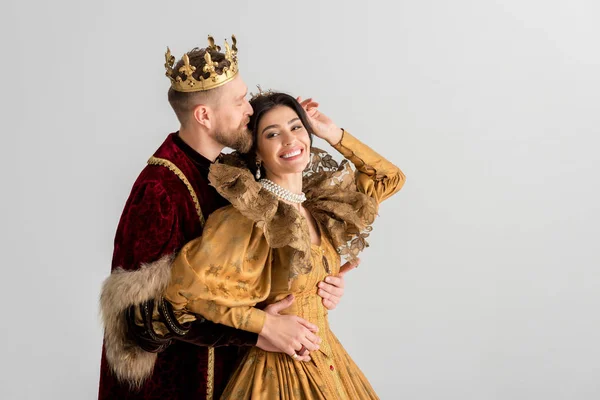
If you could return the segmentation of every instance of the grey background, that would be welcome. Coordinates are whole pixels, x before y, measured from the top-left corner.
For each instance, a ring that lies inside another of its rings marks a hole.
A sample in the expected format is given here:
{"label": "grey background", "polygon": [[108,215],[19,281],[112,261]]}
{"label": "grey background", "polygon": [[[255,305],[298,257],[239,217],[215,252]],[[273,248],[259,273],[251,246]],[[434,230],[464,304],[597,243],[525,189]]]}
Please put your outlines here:
{"label": "grey background", "polygon": [[284,1],[222,2],[62,1],[55,2],[7,0],[1,4],[2,91],[2,252],[0,355],[0,399],[94,399],[97,391],[102,335],[97,309],[100,284],[109,273],[113,238],[122,208],[137,174],[166,135],[178,126],[165,98],[169,82],[163,75],[164,50],[168,44],[177,57],[194,46],[204,46],[208,32],[220,43],[233,32],[238,36],[242,76],[251,88],[256,84],[318,99],[327,115],[399,165],[409,177],[404,190],[383,205],[361,267],[347,276],[347,296],[331,317],[335,331],[383,399],[598,399],[600,392],[598,210],[600,67],[600,6],[597,1],[473,0],[365,1]]}

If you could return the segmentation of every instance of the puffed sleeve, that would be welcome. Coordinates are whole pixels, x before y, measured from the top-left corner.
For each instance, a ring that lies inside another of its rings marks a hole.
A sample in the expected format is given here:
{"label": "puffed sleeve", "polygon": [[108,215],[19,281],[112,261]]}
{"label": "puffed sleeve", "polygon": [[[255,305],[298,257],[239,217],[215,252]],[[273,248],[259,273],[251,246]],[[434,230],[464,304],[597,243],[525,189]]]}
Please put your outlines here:
{"label": "puffed sleeve", "polygon": [[198,314],[211,321],[255,333],[261,333],[266,316],[265,311],[255,308],[256,304],[266,299],[270,292],[271,272],[271,250],[265,238],[263,230],[233,207],[229,206],[213,212],[207,221],[202,236],[186,244],[174,261],[171,274],[171,281],[165,293],[165,299],[172,305],[178,320],[183,321],[188,320],[191,314]]}

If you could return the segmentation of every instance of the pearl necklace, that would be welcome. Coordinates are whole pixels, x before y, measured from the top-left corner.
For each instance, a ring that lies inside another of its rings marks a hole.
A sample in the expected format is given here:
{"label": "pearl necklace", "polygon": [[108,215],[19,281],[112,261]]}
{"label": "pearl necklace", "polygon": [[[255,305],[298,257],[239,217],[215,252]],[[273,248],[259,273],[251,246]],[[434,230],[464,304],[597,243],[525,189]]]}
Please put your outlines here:
{"label": "pearl necklace", "polygon": [[263,188],[270,192],[280,199],[296,204],[301,204],[306,200],[306,196],[303,192],[299,194],[294,193],[267,179],[261,179],[259,182]]}

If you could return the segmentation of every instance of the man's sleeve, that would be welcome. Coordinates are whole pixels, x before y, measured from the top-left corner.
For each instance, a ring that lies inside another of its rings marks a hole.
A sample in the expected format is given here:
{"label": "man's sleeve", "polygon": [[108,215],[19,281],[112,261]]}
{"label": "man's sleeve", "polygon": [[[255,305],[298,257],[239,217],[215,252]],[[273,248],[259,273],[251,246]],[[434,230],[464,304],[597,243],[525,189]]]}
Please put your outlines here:
{"label": "man's sleeve", "polygon": [[124,326],[119,328],[127,333],[123,340],[133,342],[146,351],[151,352],[160,352],[170,345],[173,340],[181,340],[204,346],[243,345],[256,345],[258,335],[210,322],[201,318],[184,325],[176,325],[169,316],[167,307],[162,307],[162,294],[170,276],[170,260],[185,243],[183,237],[182,216],[163,185],[156,183],[141,186],[134,189],[131,194],[121,218],[115,239],[115,248],[113,256],[113,275],[118,274],[121,281],[121,293],[111,293],[115,303],[126,306],[119,310],[121,314],[118,318]]}
{"label": "man's sleeve", "polygon": [[180,218],[177,209],[177,205],[173,203],[164,187],[157,183],[135,187],[128,200],[120,220],[115,238],[113,258],[113,269],[120,268],[127,270],[139,270],[146,264],[154,262],[165,256],[173,254],[184,245]]}

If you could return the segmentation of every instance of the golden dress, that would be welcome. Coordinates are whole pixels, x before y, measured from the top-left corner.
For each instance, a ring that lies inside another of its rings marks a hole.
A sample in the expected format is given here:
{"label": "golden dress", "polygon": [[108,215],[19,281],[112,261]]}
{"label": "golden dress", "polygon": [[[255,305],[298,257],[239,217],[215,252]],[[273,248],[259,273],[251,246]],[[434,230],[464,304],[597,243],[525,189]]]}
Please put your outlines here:
{"label": "golden dress", "polygon": [[338,166],[327,153],[313,154],[312,169],[305,174],[303,186],[307,199],[303,205],[315,219],[321,239],[320,245],[311,244],[307,221],[294,207],[281,201],[262,188],[249,171],[232,162],[213,163],[209,177],[211,184],[232,204],[214,212],[207,221],[202,236],[186,245],[173,263],[171,281],[164,298],[172,304],[179,322],[185,323],[201,316],[209,320],[251,332],[261,333],[266,313],[259,308],[278,301],[293,293],[295,297],[293,305],[281,313],[297,315],[317,325],[322,342],[319,350],[312,352],[310,362],[295,361],[288,354],[267,352],[255,347],[250,348],[242,358],[223,394],[222,399],[377,399],[375,392],[363,374],[347,353],[329,327],[328,312],[317,293],[317,284],[327,276],[338,274],[342,255],[353,258],[367,245],[365,240],[378,210],[378,204],[400,190],[405,180],[404,174],[395,166],[345,131],[341,142],[334,147],[356,167],[355,172],[346,160]]}

